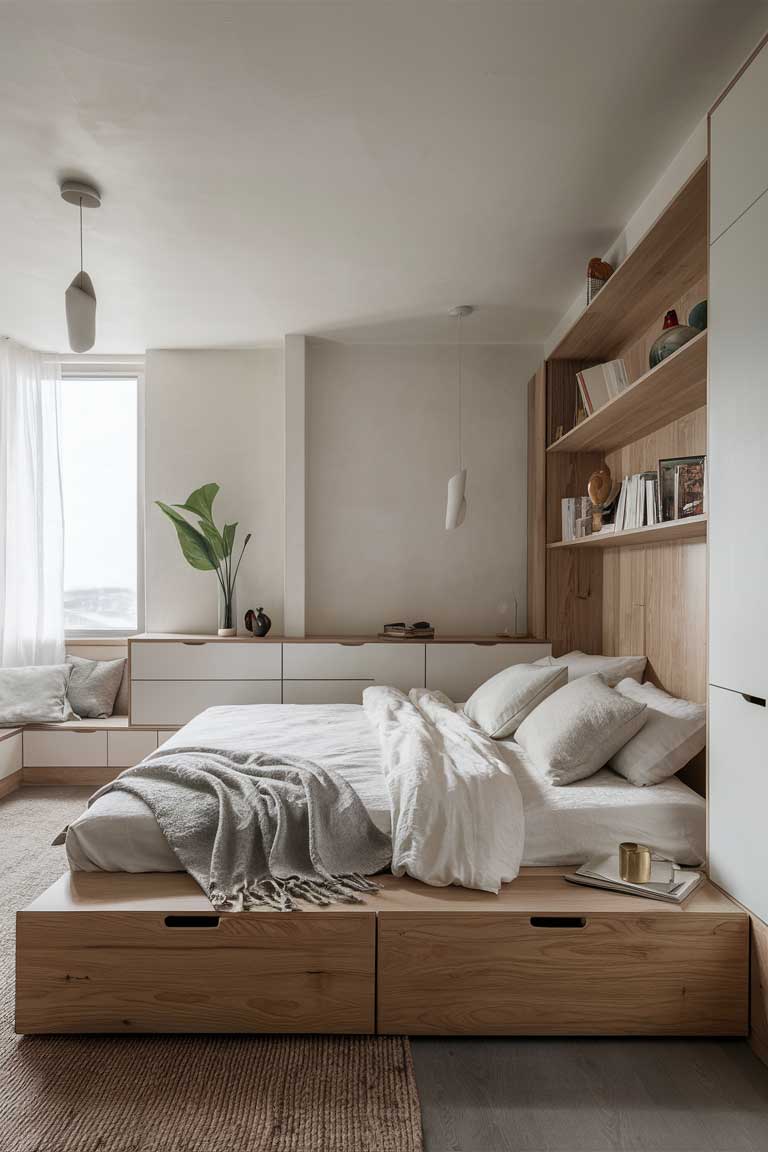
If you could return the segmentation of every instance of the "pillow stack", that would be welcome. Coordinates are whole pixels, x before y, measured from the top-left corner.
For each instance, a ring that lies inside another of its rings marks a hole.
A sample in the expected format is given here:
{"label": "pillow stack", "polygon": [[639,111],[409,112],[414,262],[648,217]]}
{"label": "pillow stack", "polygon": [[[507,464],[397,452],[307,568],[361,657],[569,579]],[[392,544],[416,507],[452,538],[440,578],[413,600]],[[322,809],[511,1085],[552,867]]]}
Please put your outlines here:
{"label": "pillow stack", "polygon": [[610,657],[586,654],[577,649],[560,657],[544,657],[534,662],[536,666],[563,667],[567,668],[569,681],[597,673],[601,675],[605,683],[610,687],[614,687],[622,680],[629,677],[638,682],[642,682],[647,662],[646,656],[622,656]]}
{"label": "pillow stack", "polygon": [[481,685],[464,705],[464,713],[488,735],[495,739],[504,739],[513,735],[528,715],[548,697],[567,683],[567,669],[558,667],[538,667],[534,665],[522,664],[506,668]]}
{"label": "pillow stack", "polygon": [[641,786],[658,784],[680,771],[695,756],[703,750],[706,740],[706,706],[674,697],[650,684],[638,684],[632,679],[624,679],[617,686],[617,692],[627,699],[647,705],[647,721],[642,730],[612,756],[608,766],[634,784]]}

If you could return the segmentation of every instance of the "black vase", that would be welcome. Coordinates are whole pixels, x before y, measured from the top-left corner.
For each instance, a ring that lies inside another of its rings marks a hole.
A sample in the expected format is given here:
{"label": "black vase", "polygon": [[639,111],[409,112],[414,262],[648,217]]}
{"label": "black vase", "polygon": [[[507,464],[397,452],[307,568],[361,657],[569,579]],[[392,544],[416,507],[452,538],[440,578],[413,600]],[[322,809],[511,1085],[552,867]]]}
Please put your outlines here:
{"label": "black vase", "polygon": [[259,607],[255,615],[251,609],[245,614],[245,624],[249,631],[256,637],[265,637],[271,628],[272,623],[270,617],[264,612],[262,607]]}

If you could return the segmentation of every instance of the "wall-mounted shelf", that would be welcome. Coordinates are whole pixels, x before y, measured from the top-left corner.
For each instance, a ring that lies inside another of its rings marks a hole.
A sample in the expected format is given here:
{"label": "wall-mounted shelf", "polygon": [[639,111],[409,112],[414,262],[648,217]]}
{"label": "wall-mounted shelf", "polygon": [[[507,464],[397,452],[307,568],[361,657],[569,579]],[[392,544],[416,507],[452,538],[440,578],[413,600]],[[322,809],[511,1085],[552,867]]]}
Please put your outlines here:
{"label": "wall-mounted shelf", "polygon": [[693,174],[672,202],[654,223],[551,353],[550,359],[609,359],[633,338],[646,329],[670,306],[670,302],[683,295],[707,270],[707,166],[705,161]]}
{"label": "wall-mounted shelf", "polygon": [[707,531],[707,515],[701,515],[617,533],[603,533],[585,537],[572,541],[560,541],[548,544],[547,549],[577,548],[582,549],[598,549],[637,545],[653,545],[676,541],[693,540],[705,540]]}
{"label": "wall-mounted shelf", "polygon": [[600,451],[608,453],[639,439],[706,404],[707,400],[707,334],[705,330],[633,383],[629,388],[577,425],[548,448],[548,453]]}

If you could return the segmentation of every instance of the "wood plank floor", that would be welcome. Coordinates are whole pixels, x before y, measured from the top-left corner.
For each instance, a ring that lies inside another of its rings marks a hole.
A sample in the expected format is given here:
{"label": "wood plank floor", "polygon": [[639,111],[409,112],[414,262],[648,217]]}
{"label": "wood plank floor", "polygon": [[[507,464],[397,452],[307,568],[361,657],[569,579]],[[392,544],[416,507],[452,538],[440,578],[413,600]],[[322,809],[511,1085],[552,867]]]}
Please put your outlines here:
{"label": "wood plank floor", "polygon": [[421,1101],[426,1152],[679,1152],[764,1152],[768,1147],[768,1068],[755,1058],[745,1041],[469,1038],[455,1039],[413,1038],[411,1043]]}

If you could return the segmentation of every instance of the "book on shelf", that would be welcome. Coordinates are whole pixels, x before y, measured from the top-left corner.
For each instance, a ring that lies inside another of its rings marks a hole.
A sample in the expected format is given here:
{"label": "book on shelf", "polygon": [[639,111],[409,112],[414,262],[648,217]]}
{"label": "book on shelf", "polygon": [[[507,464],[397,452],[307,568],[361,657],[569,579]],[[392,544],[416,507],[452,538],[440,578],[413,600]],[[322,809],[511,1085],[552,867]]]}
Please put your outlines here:
{"label": "book on shelf", "polygon": [[415,624],[403,622],[399,622],[384,625],[382,631],[378,633],[379,638],[390,638],[394,639],[411,638],[429,639],[434,638],[435,632],[434,627],[417,622]]}
{"label": "book on shelf", "polygon": [[582,497],[569,497],[561,499],[561,514],[562,540],[569,542],[591,534],[592,528],[592,502],[588,496]]}
{"label": "book on shelf", "polygon": [[704,455],[659,460],[660,519],[664,521],[683,519],[692,516],[701,515],[706,512],[706,458]]}
{"label": "book on shelf", "polygon": [[585,369],[576,373],[577,384],[583,407],[589,416],[629,387],[630,383],[624,362],[621,358]]}
{"label": "book on shelf", "polygon": [[616,511],[615,531],[629,531],[658,523],[658,478],[656,472],[646,472],[624,477]]}
{"label": "book on shelf", "polygon": [[703,878],[701,872],[681,868],[671,861],[656,860],[652,861],[650,881],[642,884],[621,880],[619,864],[619,854],[614,854],[594,858],[571,874],[564,875],[564,879],[572,883],[677,904],[682,903],[699,885]]}

